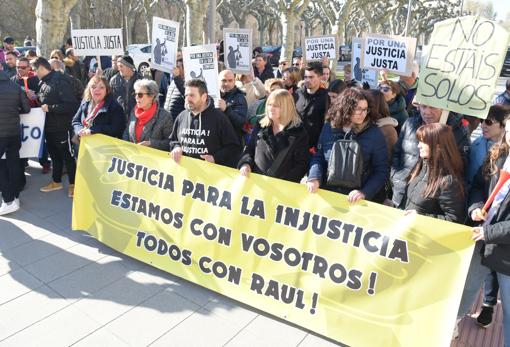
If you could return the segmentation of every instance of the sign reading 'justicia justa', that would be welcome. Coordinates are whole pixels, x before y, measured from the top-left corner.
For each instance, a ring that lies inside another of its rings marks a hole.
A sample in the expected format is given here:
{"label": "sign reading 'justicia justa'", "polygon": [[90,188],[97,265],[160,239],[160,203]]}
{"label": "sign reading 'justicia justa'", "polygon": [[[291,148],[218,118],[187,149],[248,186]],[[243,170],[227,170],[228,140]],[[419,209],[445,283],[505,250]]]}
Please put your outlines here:
{"label": "sign reading 'justicia justa'", "polygon": [[368,69],[387,70],[402,75],[407,76],[411,75],[415,48],[416,46],[416,39],[414,38],[374,34],[369,34],[364,37],[364,47],[362,55],[363,68]]}

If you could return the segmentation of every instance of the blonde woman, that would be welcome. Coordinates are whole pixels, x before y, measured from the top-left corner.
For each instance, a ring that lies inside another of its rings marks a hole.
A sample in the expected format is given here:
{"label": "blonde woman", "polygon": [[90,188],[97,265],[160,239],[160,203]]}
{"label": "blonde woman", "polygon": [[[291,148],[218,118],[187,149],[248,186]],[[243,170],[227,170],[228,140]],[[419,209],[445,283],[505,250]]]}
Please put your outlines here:
{"label": "blonde woman", "polygon": [[241,175],[246,176],[253,172],[298,183],[306,172],[308,167],[308,136],[297,113],[292,95],[286,89],[279,89],[272,92],[267,99],[265,116],[255,127],[249,141],[244,150],[238,165]]}

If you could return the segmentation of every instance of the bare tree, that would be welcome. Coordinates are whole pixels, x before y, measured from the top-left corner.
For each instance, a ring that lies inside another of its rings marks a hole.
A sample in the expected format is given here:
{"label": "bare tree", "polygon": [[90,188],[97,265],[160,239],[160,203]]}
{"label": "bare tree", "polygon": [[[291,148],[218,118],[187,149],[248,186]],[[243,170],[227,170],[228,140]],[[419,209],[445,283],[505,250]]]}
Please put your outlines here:
{"label": "bare tree", "polygon": [[234,16],[233,18],[232,13],[224,1],[220,1],[217,5],[216,9],[222,20],[222,25],[219,25],[221,29],[225,28],[229,28],[231,23],[234,21]]}
{"label": "bare tree", "polygon": [[77,0],[38,0],[35,13],[36,13],[36,25],[37,47],[38,54],[44,56],[49,56],[51,50],[61,46],[67,30],[67,26],[71,9],[75,6]]}
{"label": "bare tree", "polygon": [[229,9],[233,17],[238,24],[240,28],[246,28],[246,18],[250,12],[250,8],[257,4],[261,0],[220,0],[227,9]]}
{"label": "bare tree", "polygon": [[272,7],[278,15],[282,28],[282,41],[281,58],[285,59],[289,61],[292,59],[292,53],[294,48],[295,38],[295,26],[296,22],[303,12],[308,6],[310,0],[270,0],[269,3],[272,3]]}
{"label": "bare tree", "polygon": [[[259,42],[262,46],[265,42],[265,36],[266,30],[269,31],[269,27],[274,27],[276,19],[274,12],[269,9],[268,6],[267,1],[258,1],[255,5],[250,8],[250,14],[257,20],[259,33]],[[267,41],[269,42],[272,40],[270,39]]]}

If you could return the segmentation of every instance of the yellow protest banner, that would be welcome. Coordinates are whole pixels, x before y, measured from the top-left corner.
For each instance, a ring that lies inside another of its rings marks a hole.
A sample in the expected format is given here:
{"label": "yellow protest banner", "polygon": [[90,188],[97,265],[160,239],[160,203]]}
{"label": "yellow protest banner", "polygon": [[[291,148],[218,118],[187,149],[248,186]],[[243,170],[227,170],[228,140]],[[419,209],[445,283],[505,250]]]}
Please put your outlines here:
{"label": "yellow protest banner", "polygon": [[448,346],[451,338],[457,311],[473,247],[470,229],[464,226],[421,216],[404,216],[402,211],[363,201],[352,205],[348,203],[345,196],[325,191],[310,195],[304,186],[254,174],[245,179],[236,170],[184,157],[179,166],[163,152],[100,135],[94,135],[81,139],[73,211],[73,229],[86,231],[107,245],[130,256],[205,287],[351,346]]}
{"label": "yellow protest banner", "polygon": [[491,105],[495,88],[508,46],[510,36],[506,29],[492,21],[480,17],[466,16],[467,17],[454,18],[435,24],[427,51],[421,65],[417,95],[417,102],[435,107],[481,118],[486,118]]}

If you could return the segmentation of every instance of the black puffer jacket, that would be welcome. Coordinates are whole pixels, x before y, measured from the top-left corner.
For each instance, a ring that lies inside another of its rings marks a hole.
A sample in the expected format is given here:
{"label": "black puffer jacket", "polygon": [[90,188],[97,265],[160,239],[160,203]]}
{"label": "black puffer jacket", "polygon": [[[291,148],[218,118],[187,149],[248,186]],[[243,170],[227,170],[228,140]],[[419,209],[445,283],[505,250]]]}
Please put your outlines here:
{"label": "black puffer jacket", "polygon": [[26,113],[30,112],[30,107],[28,99],[19,85],[9,79],[6,73],[0,70],[0,138],[19,136],[20,132],[20,120],[19,113]]}
{"label": "black puffer jacket", "polygon": [[185,93],[184,80],[180,77],[176,76],[173,79],[168,88],[164,105],[164,109],[170,113],[174,122],[177,117],[185,108],[185,101],[184,97]]}
{"label": "black puffer jacket", "polygon": [[[400,206],[406,187],[408,178],[412,169],[413,169],[419,158],[418,141],[416,137],[416,132],[419,127],[424,124],[421,116],[417,115],[409,118],[404,124],[399,135],[397,142],[394,146],[391,171],[391,181],[393,188],[393,202],[396,206]],[[447,121],[447,125],[451,126],[456,143],[464,163],[466,169],[469,156],[470,139],[468,129],[462,123],[462,117],[456,115],[450,114]]]}
{"label": "black puffer jacket", "polygon": [[233,89],[226,93],[221,93],[221,97],[226,103],[226,108],[224,112],[230,121],[234,129],[238,135],[240,143],[244,132],[243,127],[246,122],[248,108],[245,93],[240,90],[235,86]]}
{"label": "black puffer jacket", "polygon": [[459,223],[463,223],[465,219],[465,201],[462,187],[463,183],[459,181],[450,175],[443,178],[443,184],[439,189],[437,193],[429,197],[424,197],[423,193],[426,188],[429,172],[429,167],[425,161],[419,175],[409,182],[406,191],[406,200],[403,207],[407,210],[416,210],[418,214],[424,215],[448,221]]}
{"label": "black puffer jacket", "polygon": [[[170,113],[161,107],[158,107],[156,114],[150,121],[146,123],[142,131],[140,142],[146,141],[150,141],[151,147],[165,151],[169,151],[169,140],[173,127],[173,119]],[[124,136],[124,139],[131,142],[136,143],[135,132],[136,118],[134,108],[131,113],[127,130]]]}
{"label": "black puffer jacket", "polygon": [[[496,213],[489,223],[483,227],[484,229],[485,245],[482,249],[482,264],[497,272],[510,276],[510,194],[507,194],[502,201]],[[469,199],[470,206],[468,211],[470,216],[473,210],[477,208],[482,208],[489,195],[494,188],[499,178],[499,173],[488,177],[482,174],[483,168],[480,168],[474,180]],[[507,157],[502,157],[497,160],[496,165],[501,169]]]}
{"label": "black puffer jacket", "polygon": [[324,122],[327,104],[328,102],[328,93],[326,89],[320,88],[313,94],[308,93],[305,87],[297,89],[295,94],[296,108],[298,113],[302,120],[309,137],[309,147],[316,147]]}
{"label": "black puffer jacket", "polygon": [[[288,127],[274,136],[271,126],[262,128],[257,123],[250,137],[250,140],[245,147],[237,168],[239,168],[245,164],[248,164],[253,172],[298,183],[305,174],[308,168],[308,162],[309,158],[308,149],[308,135],[303,126],[293,127]],[[272,168],[274,162],[283,150],[286,154],[278,167]],[[293,146],[287,151],[291,141]]]}
{"label": "black puffer jacket", "polygon": [[71,121],[79,107],[79,102],[73,94],[73,87],[67,78],[61,72],[51,71],[39,82],[39,93],[38,93],[41,105],[47,104],[49,110],[46,114],[45,131],[48,133],[68,131],[71,127]]}

